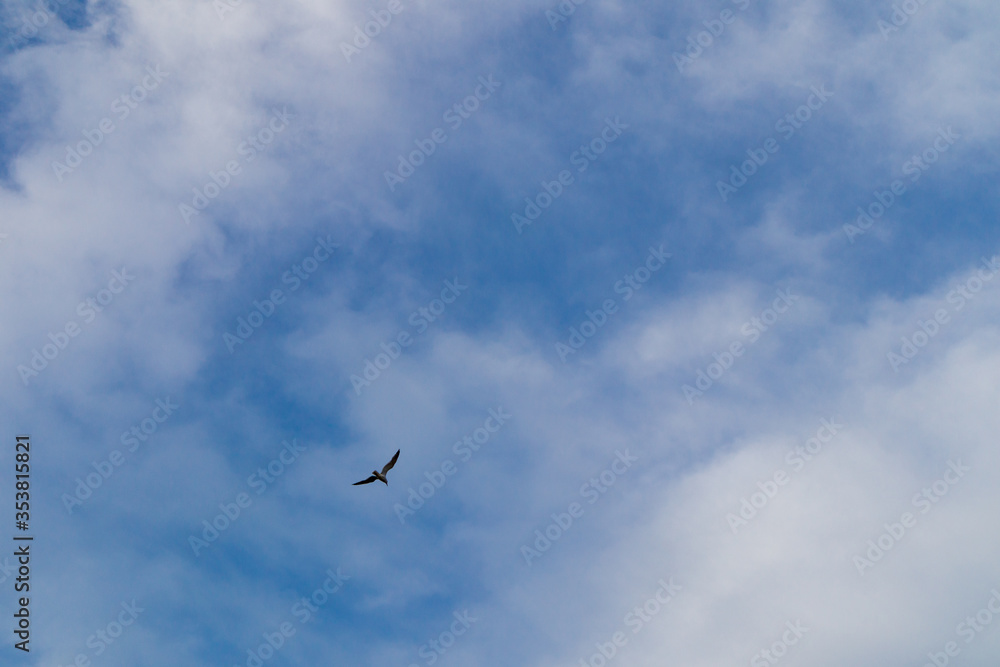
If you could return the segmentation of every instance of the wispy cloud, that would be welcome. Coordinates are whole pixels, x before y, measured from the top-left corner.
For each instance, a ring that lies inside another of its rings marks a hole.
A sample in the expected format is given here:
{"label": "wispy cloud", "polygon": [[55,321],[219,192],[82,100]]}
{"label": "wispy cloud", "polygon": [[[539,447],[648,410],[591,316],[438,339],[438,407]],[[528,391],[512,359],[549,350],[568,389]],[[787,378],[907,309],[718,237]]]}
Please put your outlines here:
{"label": "wispy cloud", "polygon": [[[822,0],[657,4],[536,0],[456,2],[264,2],[88,3],[8,3],[0,12],[0,237],[2,417],[38,447],[31,460],[33,549],[30,664],[223,664],[706,665],[789,662],[821,666],[990,662],[989,613],[999,577],[996,555],[998,334],[996,152],[1000,114],[997,4],[983,0],[845,4]],[[397,447],[403,451],[388,486],[353,488],[358,472]],[[14,451],[4,449],[0,469],[13,475]],[[0,579],[13,579],[14,560],[0,562]]]}

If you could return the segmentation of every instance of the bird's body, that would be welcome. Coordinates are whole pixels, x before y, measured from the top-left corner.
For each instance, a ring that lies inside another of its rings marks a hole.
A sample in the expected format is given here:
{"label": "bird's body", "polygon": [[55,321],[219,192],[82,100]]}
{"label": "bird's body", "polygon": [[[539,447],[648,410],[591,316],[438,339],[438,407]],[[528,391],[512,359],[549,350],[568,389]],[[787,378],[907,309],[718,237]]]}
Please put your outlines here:
{"label": "bird's body", "polygon": [[383,468],[381,472],[374,470],[372,471],[372,475],[366,479],[355,483],[352,485],[361,485],[371,483],[377,480],[382,482],[388,485],[386,474],[395,464],[400,454],[400,450],[397,451],[391,460]]}

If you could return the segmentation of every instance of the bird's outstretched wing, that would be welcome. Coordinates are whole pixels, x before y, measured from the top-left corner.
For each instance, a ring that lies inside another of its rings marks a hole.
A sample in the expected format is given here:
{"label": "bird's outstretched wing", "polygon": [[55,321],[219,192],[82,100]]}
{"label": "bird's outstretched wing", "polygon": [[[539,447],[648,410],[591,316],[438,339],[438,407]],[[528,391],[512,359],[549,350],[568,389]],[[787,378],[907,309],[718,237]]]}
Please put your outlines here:
{"label": "bird's outstretched wing", "polygon": [[366,479],[355,483],[351,485],[359,485],[371,483],[377,479],[377,478],[374,474]]}
{"label": "bird's outstretched wing", "polygon": [[397,451],[389,463],[386,464],[382,470],[382,475],[385,475],[395,464],[400,454],[400,450]]}

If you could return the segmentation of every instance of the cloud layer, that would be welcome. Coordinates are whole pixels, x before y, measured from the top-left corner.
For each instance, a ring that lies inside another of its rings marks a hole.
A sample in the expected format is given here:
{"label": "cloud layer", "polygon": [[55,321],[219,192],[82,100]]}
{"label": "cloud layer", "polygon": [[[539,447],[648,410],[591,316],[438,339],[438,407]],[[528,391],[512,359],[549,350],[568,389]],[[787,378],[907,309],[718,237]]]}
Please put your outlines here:
{"label": "cloud layer", "polygon": [[[996,229],[997,7],[986,1],[835,4],[824,0],[654,4],[614,2],[284,2],[66,3],[6,5],[0,18],[0,236],[2,407],[8,442],[0,466],[12,475],[14,435],[32,436],[32,650],[10,664],[245,665],[341,664],[458,665],[774,665],[995,664],[1000,586],[995,402],[1000,388],[1000,237]],[[401,448],[389,486],[350,486]],[[10,556],[2,564],[5,608],[15,607]]]}

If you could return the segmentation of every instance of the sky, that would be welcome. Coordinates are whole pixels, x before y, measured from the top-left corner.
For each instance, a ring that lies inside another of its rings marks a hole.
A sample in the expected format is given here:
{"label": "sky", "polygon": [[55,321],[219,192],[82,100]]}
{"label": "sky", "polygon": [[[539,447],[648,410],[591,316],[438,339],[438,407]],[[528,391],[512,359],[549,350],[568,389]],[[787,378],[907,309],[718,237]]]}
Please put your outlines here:
{"label": "sky", "polygon": [[[5,629],[1,664],[52,667],[334,665],[596,667],[607,665],[995,666],[1000,655],[1000,449],[1000,240],[997,156],[1000,149],[1000,7],[988,0],[623,2],[618,0],[294,0],[4,1],[0,10],[0,289],[0,496],[9,537],[30,536],[29,642]],[[0,600],[9,620],[23,605],[13,538],[0,556]],[[30,442],[29,520],[15,526],[17,435]],[[355,485],[399,451],[387,484]]]}

